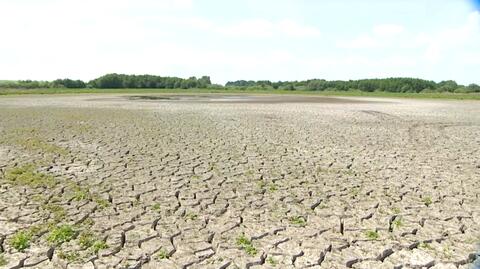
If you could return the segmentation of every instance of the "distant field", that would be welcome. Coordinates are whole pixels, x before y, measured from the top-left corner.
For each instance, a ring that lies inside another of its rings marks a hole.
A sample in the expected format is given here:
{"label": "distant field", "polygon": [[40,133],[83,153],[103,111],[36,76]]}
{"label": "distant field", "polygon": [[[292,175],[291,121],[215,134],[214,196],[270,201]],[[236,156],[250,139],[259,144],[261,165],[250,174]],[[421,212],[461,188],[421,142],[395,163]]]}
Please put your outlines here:
{"label": "distant field", "polygon": [[0,89],[0,95],[12,95],[35,94],[70,94],[93,93],[177,93],[187,94],[190,93],[232,93],[236,94],[243,93],[272,94],[297,94],[310,95],[333,96],[358,96],[411,98],[435,99],[480,100],[480,93],[402,93],[380,92],[345,91],[312,91],[298,90],[294,91],[282,90],[260,90],[250,89],[246,90],[232,89],[76,89],[54,88],[49,89],[30,89],[26,90],[22,89]]}

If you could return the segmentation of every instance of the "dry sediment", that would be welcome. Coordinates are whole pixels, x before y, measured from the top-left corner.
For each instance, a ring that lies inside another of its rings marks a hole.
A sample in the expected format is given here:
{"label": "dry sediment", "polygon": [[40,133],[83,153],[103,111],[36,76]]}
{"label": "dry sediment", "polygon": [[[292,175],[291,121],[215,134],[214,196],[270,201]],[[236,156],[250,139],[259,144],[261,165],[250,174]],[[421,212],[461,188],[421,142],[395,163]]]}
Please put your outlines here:
{"label": "dry sediment", "polygon": [[73,95],[69,96],[0,97],[0,254],[0,268],[361,268],[469,268],[476,258],[480,241],[480,103],[472,101],[435,101],[400,99],[328,98],[298,96],[166,95]]}

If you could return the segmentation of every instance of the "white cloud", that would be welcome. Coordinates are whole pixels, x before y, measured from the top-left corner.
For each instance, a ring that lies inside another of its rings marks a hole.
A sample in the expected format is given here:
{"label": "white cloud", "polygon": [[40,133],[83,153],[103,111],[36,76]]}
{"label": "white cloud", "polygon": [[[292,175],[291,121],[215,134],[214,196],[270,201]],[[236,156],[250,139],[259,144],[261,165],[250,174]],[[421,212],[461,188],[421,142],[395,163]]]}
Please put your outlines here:
{"label": "white cloud", "polygon": [[462,50],[467,49],[470,47],[476,48],[480,42],[480,12],[476,11],[469,14],[465,22],[460,26],[451,28],[443,29],[441,31],[434,33],[423,33],[418,35],[416,39],[416,43],[425,47],[424,58],[432,62],[439,62],[444,57],[454,54],[458,54],[462,52]]}
{"label": "white cloud", "polygon": [[387,46],[391,44],[396,43],[400,35],[405,32],[405,28],[401,25],[391,24],[380,24],[373,27],[369,33],[361,35],[351,40],[346,40],[337,42],[337,46],[341,48],[355,49],[378,48]]}
{"label": "white cloud", "polygon": [[405,28],[401,25],[391,24],[381,24],[383,25],[378,25],[373,28],[373,32],[375,35],[382,36],[393,36],[401,33],[404,32]]}
{"label": "white cloud", "polygon": [[320,31],[316,28],[312,26],[304,25],[292,20],[282,20],[277,22],[264,19],[250,19],[223,26],[218,26],[215,30],[219,33],[232,37],[251,38],[260,38],[283,37],[300,38],[317,37],[320,35]]}

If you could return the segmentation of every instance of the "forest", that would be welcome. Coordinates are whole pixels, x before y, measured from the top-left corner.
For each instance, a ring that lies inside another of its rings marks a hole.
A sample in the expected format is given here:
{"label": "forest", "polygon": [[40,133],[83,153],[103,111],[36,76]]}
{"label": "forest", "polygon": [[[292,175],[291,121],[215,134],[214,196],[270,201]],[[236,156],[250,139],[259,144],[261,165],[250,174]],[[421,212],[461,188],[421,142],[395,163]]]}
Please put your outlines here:
{"label": "forest", "polygon": [[480,86],[476,84],[462,85],[452,80],[448,80],[439,82],[414,78],[395,78],[373,79],[350,80],[346,81],[338,80],[331,81],[322,79],[316,79],[301,81],[282,81],[274,82],[267,80],[252,81],[242,80],[227,82],[224,86],[212,83],[209,76],[203,76],[199,78],[191,77],[187,79],[176,77],[166,77],[151,75],[132,75],[111,73],[100,77],[87,82],[79,80],[65,79],[59,79],[52,81],[36,81],[32,80],[12,81],[0,81],[0,88],[11,89],[67,88],[72,89],[94,88],[99,89],[195,89],[217,88],[244,90],[253,90],[257,89],[264,90],[319,91],[347,91],[354,90],[366,92],[387,92],[404,93],[437,92],[476,93],[480,93]]}

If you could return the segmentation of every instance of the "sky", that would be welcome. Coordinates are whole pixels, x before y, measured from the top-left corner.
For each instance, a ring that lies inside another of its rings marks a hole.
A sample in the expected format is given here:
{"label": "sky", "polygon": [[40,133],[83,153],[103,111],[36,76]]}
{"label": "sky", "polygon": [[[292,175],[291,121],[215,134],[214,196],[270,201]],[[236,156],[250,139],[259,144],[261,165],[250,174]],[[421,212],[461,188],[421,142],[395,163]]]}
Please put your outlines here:
{"label": "sky", "polygon": [[50,80],[66,78],[89,80],[108,73],[147,74],[184,77],[209,75],[214,83],[222,84],[232,80],[300,80],[316,78],[335,80],[393,77],[415,77],[438,81],[451,79],[463,84],[480,83],[480,0],[304,0],[51,0],[0,0],[0,80],[17,80],[21,79]]}

